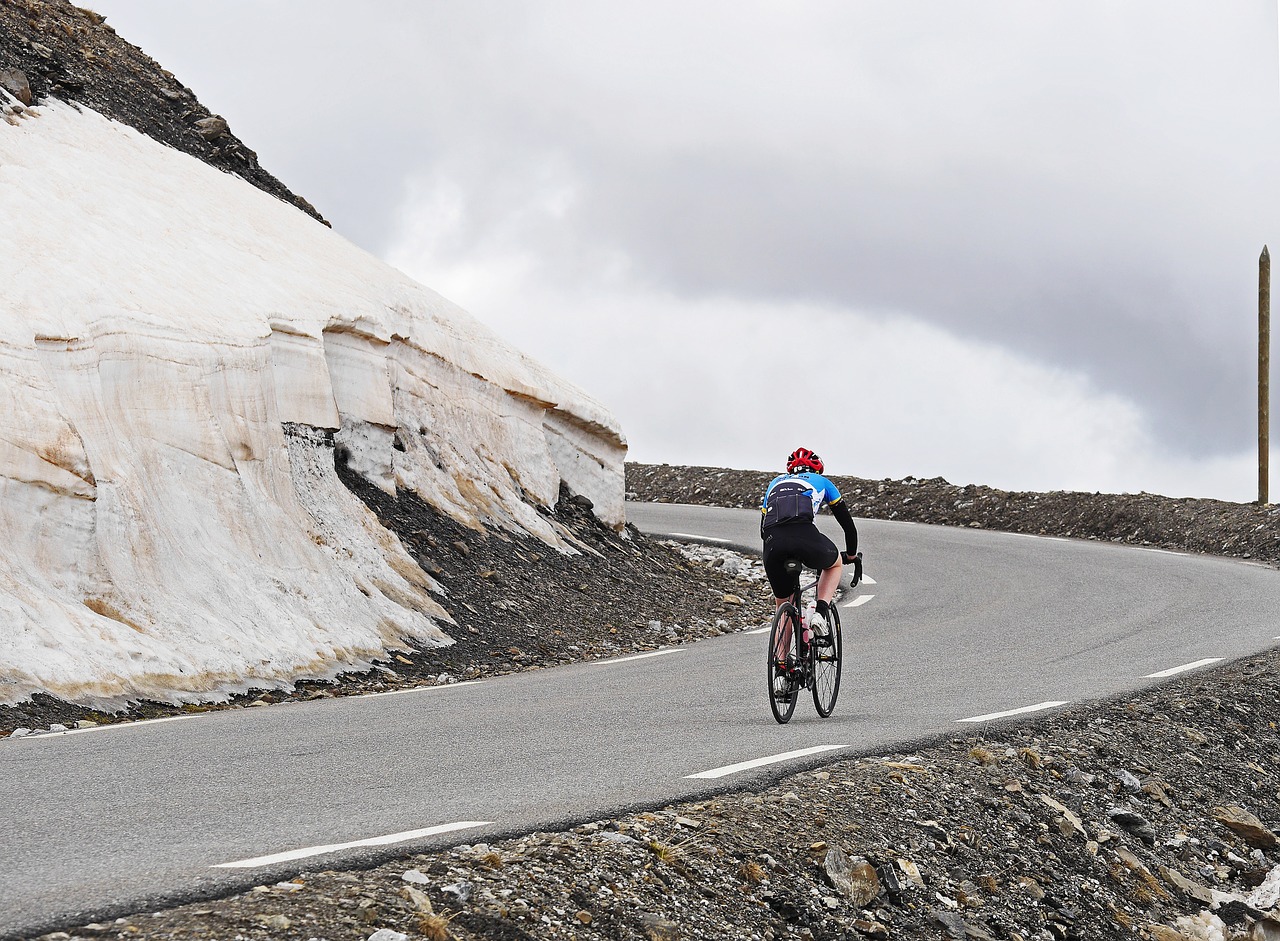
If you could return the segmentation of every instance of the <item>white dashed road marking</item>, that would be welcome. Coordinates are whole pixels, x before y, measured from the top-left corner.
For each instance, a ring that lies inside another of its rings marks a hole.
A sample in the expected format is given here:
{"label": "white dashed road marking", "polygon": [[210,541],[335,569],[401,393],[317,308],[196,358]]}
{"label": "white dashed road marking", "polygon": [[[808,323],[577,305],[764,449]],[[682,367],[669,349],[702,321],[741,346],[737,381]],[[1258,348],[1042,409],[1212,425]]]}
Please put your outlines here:
{"label": "white dashed road marking", "polygon": [[488,825],[490,821],[463,821],[344,843],[316,846],[216,865],[211,868],[255,868],[334,852],[352,848],[375,846],[384,846],[448,832]]}
{"label": "white dashed road marking", "polygon": [[685,776],[691,779],[714,779],[778,762],[846,747],[842,745],[822,745],[755,759]]}
{"label": "white dashed road marking", "polygon": [[1214,663],[1219,662],[1224,658],[1207,658],[1161,671],[1146,675],[1142,678],[1164,678]]}
{"label": "white dashed road marking", "polygon": [[37,740],[93,732],[131,728],[142,726],[186,720],[197,717],[193,715],[182,715],[145,720],[106,724],[85,728],[69,729],[53,732],[37,732],[24,736],[10,736],[3,739],[7,741]]}
{"label": "white dashed road marking", "polygon": [[861,580],[862,584],[872,585],[876,585],[877,583],[872,577],[864,575]]}
{"label": "white dashed road marking", "polygon": [[1034,712],[1066,705],[1069,701],[1048,701],[1040,703],[1000,712],[959,719],[955,721],[974,723]]}
{"label": "white dashed road marking", "polygon": [[680,648],[672,648],[631,656],[614,659],[592,661],[592,665],[597,666],[602,666],[611,665],[639,660],[671,654],[685,652]]}
{"label": "white dashed road marking", "polygon": [[668,533],[669,536],[718,543],[729,543],[731,540],[716,537],[712,537],[698,534],[692,534],[677,532]]}
{"label": "white dashed road marking", "polygon": [[388,691],[352,697],[358,699],[400,695],[416,693],[430,692],[463,687],[478,684],[475,680],[429,686],[423,686],[406,689]]}
{"label": "white dashed road marking", "polygon": [[842,606],[848,608],[857,607],[867,603],[875,597],[874,593],[866,595],[862,595],[855,598],[853,600]]}

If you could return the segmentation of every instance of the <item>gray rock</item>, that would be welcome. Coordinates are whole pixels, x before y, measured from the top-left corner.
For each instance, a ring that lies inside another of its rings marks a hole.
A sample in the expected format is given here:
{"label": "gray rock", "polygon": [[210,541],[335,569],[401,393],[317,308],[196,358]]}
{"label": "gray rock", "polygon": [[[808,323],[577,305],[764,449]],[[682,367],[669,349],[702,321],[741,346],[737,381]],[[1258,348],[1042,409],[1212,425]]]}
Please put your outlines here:
{"label": "gray rock", "polygon": [[966,926],[963,918],[957,912],[940,911],[933,914],[933,921],[942,927],[948,938],[960,940],[966,937]]}
{"label": "gray rock", "polygon": [[460,882],[444,886],[439,890],[444,894],[451,895],[457,899],[459,903],[464,904],[470,900],[473,892],[473,884],[467,881],[460,881]]}
{"label": "gray rock", "polygon": [[1070,783],[1077,784],[1092,785],[1096,779],[1095,775],[1082,771],[1079,767],[1073,766],[1064,773],[1064,780]]}
{"label": "gray rock", "polygon": [[1214,807],[1212,813],[1215,820],[1242,838],[1251,846],[1266,849],[1276,846],[1278,841],[1276,835],[1251,813],[1236,805]]}
{"label": "gray rock", "polygon": [[880,881],[875,869],[866,860],[861,858],[852,860],[837,846],[828,846],[824,863],[824,867],[831,885],[859,908],[864,907],[881,894],[882,890]]}
{"label": "gray rock", "polygon": [[29,106],[34,104],[34,96],[25,73],[16,69],[0,69],[0,87],[10,94],[24,105]]}
{"label": "gray rock", "polygon": [[207,141],[213,141],[229,133],[229,127],[226,120],[216,115],[197,120],[194,125],[198,134]]}
{"label": "gray rock", "polygon": [[1156,841],[1154,827],[1145,817],[1128,808],[1112,808],[1107,812],[1107,816],[1118,825],[1139,838],[1148,845],[1154,845]]}
{"label": "gray rock", "polygon": [[1138,794],[1141,790],[1141,782],[1137,777],[1128,771],[1123,769],[1114,773],[1120,781],[1123,788],[1130,794]]}
{"label": "gray rock", "polygon": [[680,930],[677,924],[656,913],[640,913],[641,926],[648,941],[677,941],[680,937]]}

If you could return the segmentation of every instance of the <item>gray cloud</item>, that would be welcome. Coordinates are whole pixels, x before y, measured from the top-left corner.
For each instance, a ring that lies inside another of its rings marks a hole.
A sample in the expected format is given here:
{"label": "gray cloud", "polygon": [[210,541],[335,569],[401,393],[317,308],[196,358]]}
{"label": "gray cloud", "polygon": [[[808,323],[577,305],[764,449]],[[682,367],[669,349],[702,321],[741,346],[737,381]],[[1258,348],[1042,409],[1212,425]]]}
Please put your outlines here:
{"label": "gray cloud", "polygon": [[1211,5],[1198,2],[965,2],[767,4],[369,3],[360,18],[331,0],[224,1],[198,12],[159,0],[103,0],[97,8],[226,116],[271,170],[312,201],[351,238],[378,253],[389,248],[414,185],[448,185],[457,196],[456,215],[437,260],[458,260],[498,245],[536,257],[543,279],[588,284],[603,252],[624,261],[634,282],[688,297],[799,300],[917,319],[1088,375],[1100,388],[1123,393],[1146,410],[1165,446],[1197,455],[1240,451],[1251,435],[1255,259],[1277,220],[1279,129],[1275,7],[1262,3]]}

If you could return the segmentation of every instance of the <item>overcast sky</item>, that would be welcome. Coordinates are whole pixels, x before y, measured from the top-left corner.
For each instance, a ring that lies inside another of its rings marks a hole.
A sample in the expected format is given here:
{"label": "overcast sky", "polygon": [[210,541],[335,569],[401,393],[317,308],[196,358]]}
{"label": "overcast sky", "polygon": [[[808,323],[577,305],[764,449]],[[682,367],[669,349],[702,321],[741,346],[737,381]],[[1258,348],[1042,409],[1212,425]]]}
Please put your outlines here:
{"label": "overcast sky", "polygon": [[309,199],[344,235],[446,295],[608,405],[622,421],[636,460],[773,468],[799,444],[819,450],[833,472],[873,477],[916,475],[1020,489],[1140,490],[1244,500],[1256,497],[1256,262],[1264,242],[1280,243],[1280,77],[1275,0],[1036,0],[753,2],[393,0],[224,0],[196,5],[162,0],[94,0],[111,24],[196,91],[289,187]]}

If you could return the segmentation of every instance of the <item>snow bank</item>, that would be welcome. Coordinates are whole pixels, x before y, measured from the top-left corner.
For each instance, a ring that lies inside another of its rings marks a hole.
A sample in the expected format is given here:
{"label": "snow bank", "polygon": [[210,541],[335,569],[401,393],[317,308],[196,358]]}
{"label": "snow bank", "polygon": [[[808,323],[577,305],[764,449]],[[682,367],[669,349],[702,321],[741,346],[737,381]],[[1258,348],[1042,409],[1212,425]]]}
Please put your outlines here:
{"label": "snow bank", "polygon": [[40,691],[99,706],[143,697],[179,702],[360,666],[402,640],[448,643],[434,620],[448,618],[427,593],[436,587],[334,474],[329,433],[361,474],[390,492],[405,487],[468,525],[522,528],[558,546],[559,536],[528,502],[554,505],[561,481],[593,500],[602,520],[622,525],[624,439],[603,407],[511,348],[455,305],[370,256],[282,201],[92,112],[56,102],[0,122],[0,250],[7,261],[0,299],[0,668],[0,704]]}

